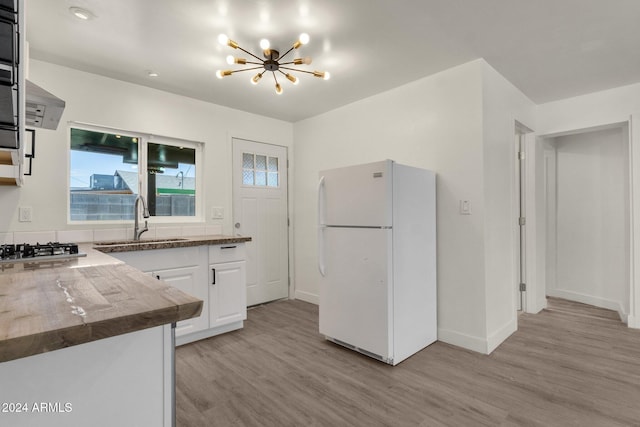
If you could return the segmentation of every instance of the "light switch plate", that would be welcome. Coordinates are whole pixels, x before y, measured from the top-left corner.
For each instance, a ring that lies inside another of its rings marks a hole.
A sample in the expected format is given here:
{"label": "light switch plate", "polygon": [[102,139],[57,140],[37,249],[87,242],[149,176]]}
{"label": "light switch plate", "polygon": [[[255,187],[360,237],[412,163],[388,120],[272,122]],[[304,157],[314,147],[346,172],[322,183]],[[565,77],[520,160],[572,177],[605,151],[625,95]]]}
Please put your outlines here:
{"label": "light switch plate", "polygon": [[224,208],[220,207],[212,207],[212,218],[215,219],[223,219],[224,217]]}
{"label": "light switch plate", "polygon": [[468,200],[460,200],[459,213],[462,215],[469,215],[471,214],[470,201]]}
{"label": "light switch plate", "polygon": [[32,208],[30,207],[19,207],[19,222],[31,222],[32,220]]}

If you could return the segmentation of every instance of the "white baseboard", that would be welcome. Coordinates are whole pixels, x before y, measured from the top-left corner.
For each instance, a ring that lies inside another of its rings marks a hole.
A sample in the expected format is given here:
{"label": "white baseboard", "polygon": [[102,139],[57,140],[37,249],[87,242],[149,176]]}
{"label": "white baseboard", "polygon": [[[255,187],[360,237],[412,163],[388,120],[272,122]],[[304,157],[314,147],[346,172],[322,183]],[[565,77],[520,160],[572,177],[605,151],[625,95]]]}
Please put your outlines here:
{"label": "white baseboard", "polygon": [[617,311],[622,321],[627,320],[628,315],[625,311],[621,303],[617,301],[609,300],[602,298],[570,291],[559,289],[547,289],[546,295],[552,297],[556,297],[587,304],[606,309]]}
{"label": "white baseboard", "polygon": [[486,340],[482,338],[464,334],[454,331],[441,328],[438,328],[438,341],[441,341],[453,345],[484,354],[488,354],[488,344]]}
{"label": "white baseboard", "polygon": [[626,320],[627,325],[629,328],[633,328],[640,329],[640,320],[638,317],[630,315],[628,315]]}
{"label": "white baseboard", "polygon": [[319,299],[318,295],[303,291],[296,290],[295,293],[295,299],[297,299],[317,305],[319,304]]}
{"label": "white baseboard", "polygon": [[487,340],[487,354],[490,354],[492,352],[503,342],[517,330],[517,319],[514,315],[514,318],[507,323],[494,333],[489,336]]}

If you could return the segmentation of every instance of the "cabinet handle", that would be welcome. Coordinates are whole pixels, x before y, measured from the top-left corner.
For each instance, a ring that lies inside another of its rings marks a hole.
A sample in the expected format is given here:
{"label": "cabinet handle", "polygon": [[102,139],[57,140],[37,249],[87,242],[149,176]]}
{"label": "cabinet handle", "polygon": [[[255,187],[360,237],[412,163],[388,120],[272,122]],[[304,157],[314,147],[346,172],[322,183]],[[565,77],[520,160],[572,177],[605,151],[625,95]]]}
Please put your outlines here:
{"label": "cabinet handle", "polygon": [[216,269],[214,268],[212,268],[213,277],[212,281],[212,285],[215,285],[216,283]]}
{"label": "cabinet handle", "polygon": [[221,249],[233,249],[237,247],[238,246],[235,245],[231,246],[221,246]]}

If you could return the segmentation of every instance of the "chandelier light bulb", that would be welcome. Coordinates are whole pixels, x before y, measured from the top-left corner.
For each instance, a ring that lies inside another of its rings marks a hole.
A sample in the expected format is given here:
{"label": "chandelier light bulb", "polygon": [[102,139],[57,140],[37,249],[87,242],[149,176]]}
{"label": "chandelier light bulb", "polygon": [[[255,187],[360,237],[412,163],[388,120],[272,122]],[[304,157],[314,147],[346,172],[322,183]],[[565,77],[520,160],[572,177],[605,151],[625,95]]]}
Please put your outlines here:
{"label": "chandelier light bulb", "polygon": [[262,50],[266,50],[270,48],[270,44],[269,40],[265,39],[261,39],[260,42],[260,46]]}
{"label": "chandelier light bulb", "polygon": [[257,73],[251,80],[251,82],[253,85],[257,85],[257,84],[262,77],[262,75],[261,73]]}
{"label": "chandelier light bulb", "polygon": [[298,83],[298,79],[294,76],[288,73],[285,74],[285,75],[287,79],[293,83],[295,85],[299,84]]}
{"label": "chandelier light bulb", "polygon": [[231,65],[235,63],[235,59],[232,55],[228,55],[226,58],[226,60],[227,64]]}
{"label": "chandelier light bulb", "polygon": [[326,72],[325,70],[323,79],[325,80],[329,80],[331,76],[331,75],[327,70]]}
{"label": "chandelier light bulb", "polygon": [[307,33],[303,33],[299,35],[299,40],[302,45],[307,45],[305,44],[309,43],[310,39],[309,35]]}
{"label": "chandelier light bulb", "polygon": [[218,37],[218,42],[223,45],[227,45],[229,40],[228,36],[224,34],[220,34]]}
{"label": "chandelier light bulb", "polygon": [[278,83],[276,83],[275,88],[275,90],[278,95],[282,94],[283,90],[280,84]]}
{"label": "chandelier light bulb", "polygon": [[231,70],[219,70],[216,72],[216,76],[220,79],[221,79],[224,77],[232,75],[233,71]]}

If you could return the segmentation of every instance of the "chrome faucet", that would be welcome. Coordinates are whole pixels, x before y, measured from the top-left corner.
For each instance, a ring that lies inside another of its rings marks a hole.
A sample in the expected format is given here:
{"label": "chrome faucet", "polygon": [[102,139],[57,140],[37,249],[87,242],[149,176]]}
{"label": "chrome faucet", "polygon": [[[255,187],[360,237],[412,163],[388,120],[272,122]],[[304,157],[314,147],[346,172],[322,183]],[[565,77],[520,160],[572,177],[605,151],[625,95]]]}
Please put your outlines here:
{"label": "chrome faucet", "polygon": [[[150,216],[146,201],[142,195],[138,195],[135,200],[134,207],[134,213],[135,217],[134,224],[134,240],[139,241],[140,237],[144,232],[148,231],[148,223],[146,219],[150,217]],[[143,208],[143,216],[145,219],[144,228],[140,230],[139,221],[139,203],[142,202]]]}

